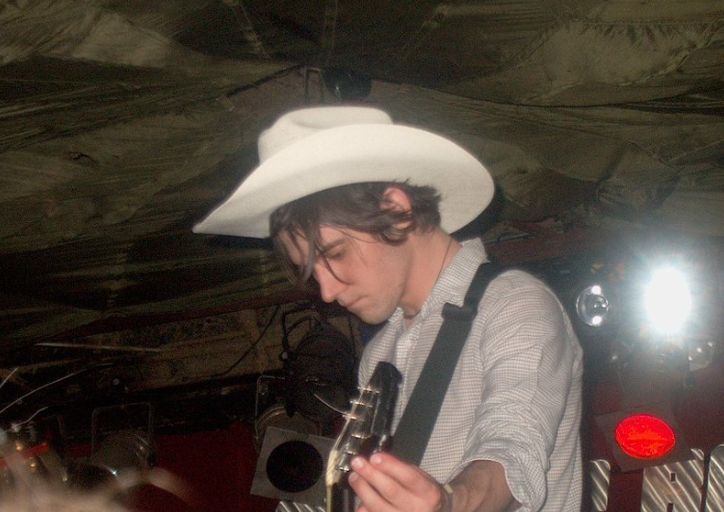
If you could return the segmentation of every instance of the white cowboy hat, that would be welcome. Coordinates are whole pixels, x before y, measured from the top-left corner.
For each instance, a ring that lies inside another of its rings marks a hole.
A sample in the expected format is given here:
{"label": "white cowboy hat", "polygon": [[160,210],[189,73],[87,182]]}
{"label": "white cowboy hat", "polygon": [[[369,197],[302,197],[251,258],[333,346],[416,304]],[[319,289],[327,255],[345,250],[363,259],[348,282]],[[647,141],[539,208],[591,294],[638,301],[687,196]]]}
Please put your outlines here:
{"label": "white cowboy hat", "polygon": [[416,128],[394,124],[389,116],[381,110],[363,107],[317,107],[288,112],[259,137],[260,165],[248,175],[232,195],[217,207],[202,221],[194,226],[193,232],[260,238],[269,237],[269,216],[275,209],[291,201],[322,190],[342,185],[363,182],[408,182],[413,185],[432,186],[440,193],[441,228],[451,233],[466,225],[481,213],[493,198],[494,186],[490,174],[476,158],[455,143],[438,135]]}

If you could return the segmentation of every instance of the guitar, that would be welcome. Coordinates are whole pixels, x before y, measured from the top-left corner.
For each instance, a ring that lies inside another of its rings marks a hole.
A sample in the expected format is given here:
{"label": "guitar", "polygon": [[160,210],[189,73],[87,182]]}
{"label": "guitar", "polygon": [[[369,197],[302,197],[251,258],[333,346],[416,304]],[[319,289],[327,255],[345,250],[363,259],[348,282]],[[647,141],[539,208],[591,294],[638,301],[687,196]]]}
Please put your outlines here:
{"label": "guitar", "polygon": [[326,490],[326,512],[354,512],[354,494],[347,480],[350,470],[350,461],[357,455],[368,456],[377,451],[387,450],[391,442],[391,425],[400,382],[402,377],[398,370],[391,363],[379,362],[366,386],[359,390],[359,397],[351,402],[351,410],[346,416],[346,421],[329,454],[325,478]]}

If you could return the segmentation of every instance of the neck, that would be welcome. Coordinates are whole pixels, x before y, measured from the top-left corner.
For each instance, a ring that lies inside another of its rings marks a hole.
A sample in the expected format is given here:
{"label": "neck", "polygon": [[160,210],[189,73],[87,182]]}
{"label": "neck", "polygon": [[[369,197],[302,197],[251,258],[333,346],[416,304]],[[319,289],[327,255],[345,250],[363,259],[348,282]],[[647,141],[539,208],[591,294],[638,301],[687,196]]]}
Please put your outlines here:
{"label": "neck", "polygon": [[427,299],[443,271],[449,264],[462,245],[442,230],[437,229],[431,232],[415,235],[412,263],[407,278],[407,290],[400,303],[405,318],[409,321],[418,314],[423,304]]}

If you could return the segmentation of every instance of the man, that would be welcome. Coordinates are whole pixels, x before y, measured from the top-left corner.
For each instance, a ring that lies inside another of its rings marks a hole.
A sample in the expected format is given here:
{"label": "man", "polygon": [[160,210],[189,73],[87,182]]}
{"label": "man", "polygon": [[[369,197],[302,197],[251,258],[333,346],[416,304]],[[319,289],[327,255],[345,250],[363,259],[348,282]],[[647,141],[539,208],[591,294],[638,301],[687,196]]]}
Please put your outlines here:
{"label": "man", "polygon": [[[392,362],[403,374],[393,428],[398,423],[442,322],[442,307],[447,301],[459,306],[478,266],[487,260],[481,240],[457,241],[449,235],[475,219],[490,202],[494,189],[490,175],[479,161],[453,142],[420,129],[394,124],[384,111],[358,107],[322,107],[291,112],[283,116],[258,139],[261,163],[226,201],[193,229],[197,232],[273,238],[276,245],[301,282],[314,278],[324,301],[336,301],[367,323],[387,322],[364,350],[359,373],[360,384],[367,382],[378,360]],[[425,512],[514,510],[575,511],[580,509],[581,471],[579,432],[581,379],[581,351],[567,316],[552,292],[538,280],[520,270],[500,274],[488,286],[457,364],[419,468],[385,453],[355,458],[349,481],[360,502],[360,512],[417,511]]]}

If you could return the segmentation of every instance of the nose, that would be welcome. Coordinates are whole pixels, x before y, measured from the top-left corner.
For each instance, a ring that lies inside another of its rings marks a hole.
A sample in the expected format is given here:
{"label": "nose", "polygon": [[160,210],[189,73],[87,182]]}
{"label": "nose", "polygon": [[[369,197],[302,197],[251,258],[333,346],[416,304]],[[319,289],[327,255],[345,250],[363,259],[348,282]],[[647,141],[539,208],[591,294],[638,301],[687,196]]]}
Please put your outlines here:
{"label": "nose", "polygon": [[318,283],[322,300],[327,303],[330,303],[338,299],[340,293],[344,288],[344,283],[339,280],[330,270],[325,264],[317,264],[315,267],[314,276]]}

